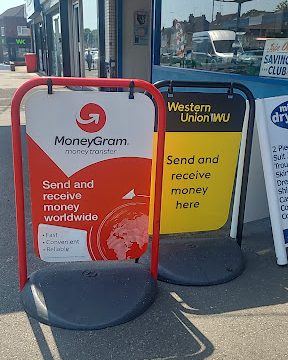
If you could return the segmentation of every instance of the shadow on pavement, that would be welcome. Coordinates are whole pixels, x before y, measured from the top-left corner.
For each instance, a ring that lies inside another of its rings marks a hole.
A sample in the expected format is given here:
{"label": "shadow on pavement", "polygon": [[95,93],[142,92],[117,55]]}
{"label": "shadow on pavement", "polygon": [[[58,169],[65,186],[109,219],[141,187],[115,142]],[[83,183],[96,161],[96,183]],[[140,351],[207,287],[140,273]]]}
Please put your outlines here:
{"label": "shadow on pavement", "polygon": [[[268,219],[245,225],[244,229],[243,250],[246,262],[246,267],[244,273],[234,280],[225,284],[207,287],[182,287],[163,283],[159,283],[159,294],[154,304],[143,315],[131,322],[112,328],[95,331],[80,332],[47,327],[31,319],[31,325],[44,359],[53,359],[47,338],[47,333],[50,328],[50,336],[57,347],[59,358],[66,360],[75,359],[142,359],[183,359],[191,357],[197,359],[205,359],[214,352],[213,344],[188,320],[187,316],[207,315],[229,313],[240,310],[282,304],[288,302],[288,275],[287,268],[276,266],[270,224]],[[23,310],[19,300],[18,285],[18,274],[15,220],[14,188],[13,183],[11,141],[11,127],[0,127],[0,195],[1,199],[0,214],[1,224],[0,247],[0,286],[1,290],[0,307],[0,314],[8,314]],[[46,265],[35,257],[32,249],[31,220],[30,210],[28,205],[26,216],[28,247],[29,272]],[[24,151],[25,179],[26,201],[29,205],[29,188],[27,172],[26,151]]]}
{"label": "shadow on pavement", "polygon": [[186,287],[177,286],[177,294],[194,309],[191,313],[200,315],[221,314],[245,309],[249,309],[280,304],[284,304],[288,302],[288,275],[287,266],[278,266],[276,262],[271,233],[270,222],[268,219],[258,221],[249,223],[244,226],[243,250],[245,261],[245,270],[239,277],[227,283],[214,286],[202,287],[194,287],[188,292]]}
{"label": "shadow on pavement", "polygon": [[[243,249],[246,261],[246,268],[243,274],[235,280],[225,284],[207,287],[184,287],[159,282],[159,293],[154,304],[141,316],[133,321],[116,327],[95,331],[71,331],[39,325],[36,321],[31,319],[31,325],[44,359],[51,360],[51,353],[42,329],[50,329],[53,340],[57,347],[60,359],[107,359],[164,360],[172,359],[181,360],[186,358],[201,359],[207,359],[214,351],[214,346],[193,323],[193,318],[197,320],[197,315],[206,316],[228,313],[225,318],[234,316],[232,312],[241,310],[287,303],[288,299],[288,276],[286,268],[276,266],[273,246],[271,241],[270,226],[268,219],[245,226]],[[268,320],[270,314],[269,310],[264,313]],[[239,316],[253,316],[253,314],[236,315]],[[271,315],[275,316],[271,308]]]}
{"label": "shadow on pavement", "polygon": [[[1,291],[0,304],[0,313],[9,313],[23,310],[20,303],[19,294],[18,265],[16,227],[15,205],[14,194],[13,165],[11,137],[11,126],[0,126],[0,133],[0,216],[1,222],[0,245],[0,287]],[[39,266],[43,266],[41,261],[35,258],[32,243],[32,238],[31,215],[29,205],[29,181],[27,173],[27,153],[25,143],[25,126],[21,126],[23,145],[23,165],[26,170],[24,176],[25,199],[26,205],[26,217],[27,249],[27,256],[30,270],[36,270]]]}
{"label": "shadow on pavement", "polygon": [[[213,353],[214,349],[213,345],[209,341],[183,314],[180,307],[173,302],[166,292],[160,289],[157,299],[150,309],[138,318],[128,323],[116,327],[93,331],[72,331],[54,328],[51,329],[58,350],[59,356],[62,360],[79,359],[99,359],[103,360],[114,359],[152,360],[161,359],[182,359],[186,358],[200,359],[204,359],[208,357]],[[41,328],[46,327],[33,320],[29,320],[43,357],[46,360],[51,360],[51,352]]]}

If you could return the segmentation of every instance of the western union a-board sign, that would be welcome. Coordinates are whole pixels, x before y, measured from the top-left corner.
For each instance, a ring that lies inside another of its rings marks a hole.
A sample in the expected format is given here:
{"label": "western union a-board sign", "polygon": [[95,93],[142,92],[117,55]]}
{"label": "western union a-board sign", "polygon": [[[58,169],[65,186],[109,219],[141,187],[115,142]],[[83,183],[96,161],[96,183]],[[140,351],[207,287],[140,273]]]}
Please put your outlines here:
{"label": "western union a-board sign", "polygon": [[167,108],[167,123],[164,168],[161,223],[161,234],[215,230],[221,228],[227,221],[229,213],[235,176],[245,111],[245,99],[236,93],[231,97],[221,93],[204,94],[200,93],[176,92],[171,98],[167,93],[163,93]]}

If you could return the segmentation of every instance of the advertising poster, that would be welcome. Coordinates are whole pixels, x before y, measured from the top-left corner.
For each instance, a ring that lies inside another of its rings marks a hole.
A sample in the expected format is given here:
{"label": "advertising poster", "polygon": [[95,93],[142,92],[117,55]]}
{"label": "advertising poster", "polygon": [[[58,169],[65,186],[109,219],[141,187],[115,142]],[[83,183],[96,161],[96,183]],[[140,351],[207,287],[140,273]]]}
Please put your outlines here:
{"label": "advertising poster", "polygon": [[38,91],[29,96],[26,103],[27,134],[32,212],[32,220],[35,250],[42,260],[50,262],[65,261],[108,260],[121,260],[138,258],[146,251],[148,242],[148,226],[152,154],[155,111],[152,101],[145,94],[135,94],[135,99],[129,99],[127,93],[83,92],[59,91],[49,96],[46,91]]}
{"label": "advertising poster", "polygon": [[276,38],[274,39],[267,39],[266,41],[263,55],[259,75],[264,76],[276,78],[288,78],[288,38]]}
{"label": "advertising poster", "polygon": [[181,58],[185,57],[184,56],[185,44],[185,37],[183,27],[181,23],[180,22],[176,22],[175,26],[176,28],[176,55]]}
{"label": "advertising poster", "polygon": [[161,234],[215,230],[221,228],[227,221],[230,208],[242,131],[246,104],[244,98],[236,94],[231,99],[225,94],[182,93],[176,92],[170,98],[167,93],[163,93],[167,108],[167,123],[165,149],[161,221]]}
{"label": "advertising poster", "polygon": [[148,45],[149,35],[149,19],[148,12],[143,10],[139,10],[134,13],[134,45]]}
{"label": "advertising poster", "polygon": [[[260,99],[256,101],[256,108],[257,120],[265,180],[271,219],[272,226],[273,230],[274,240],[279,251],[278,257],[285,257],[287,262],[287,256],[284,246],[288,246],[288,96],[279,97]],[[278,229],[278,224],[280,225],[281,229]],[[279,236],[276,234],[280,231]]]}
{"label": "advertising poster", "polygon": [[35,7],[34,0],[26,0],[25,3],[25,15],[28,20],[29,18],[35,11]]}

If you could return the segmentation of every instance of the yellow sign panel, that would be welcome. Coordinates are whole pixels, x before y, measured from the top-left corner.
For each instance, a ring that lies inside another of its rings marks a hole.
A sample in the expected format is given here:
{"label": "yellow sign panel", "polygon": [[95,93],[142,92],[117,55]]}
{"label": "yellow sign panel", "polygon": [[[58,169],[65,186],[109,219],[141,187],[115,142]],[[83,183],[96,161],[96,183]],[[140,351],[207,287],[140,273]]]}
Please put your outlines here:
{"label": "yellow sign panel", "polygon": [[[168,120],[165,149],[161,220],[161,234],[215,230],[221,228],[227,221],[230,208],[241,137],[241,133],[244,116],[245,106],[244,99],[236,110],[234,102],[222,103],[223,112],[219,112],[221,105],[218,101],[224,94],[211,94],[217,97],[207,100],[207,93],[205,103],[198,93],[197,104],[189,102],[175,101],[180,99],[167,99]],[[200,110],[202,105],[203,111],[196,114],[191,111],[193,107]],[[222,121],[210,121],[216,117]],[[190,115],[191,123],[186,122]],[[173,116],[169,116],[169,111],[173,112]],[[192,115],[196,122],[192,123]],[[187,98],[187,93],[183,96]],[[240,115],[242,119],[238,120]],[[205,123],[202,119],[206,119]]]}

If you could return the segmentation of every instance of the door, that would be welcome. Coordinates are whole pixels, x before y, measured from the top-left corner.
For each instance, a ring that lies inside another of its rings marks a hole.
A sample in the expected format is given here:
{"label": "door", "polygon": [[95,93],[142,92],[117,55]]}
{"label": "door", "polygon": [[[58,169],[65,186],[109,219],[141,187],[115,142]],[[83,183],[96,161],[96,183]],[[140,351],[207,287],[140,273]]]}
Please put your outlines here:
{"label": "door", "polygon": [[80,19],[79,2],[77,1],[72,4],[72,52],[73,56],[72,67],[72,71],[74,76],[79,76],[79,77],[83,76],[82,71],[81,47],[80,28]]}
{"label": "door", "polygon": [[36,46],[36,50],[38,58],[39,70],[41,71],[45,71],[46,69],[45,46],[45,35],[43,29],[43,23],[37,23],[35,26],[35,32]]}
{"label": "door", "polygon": [[62,45],[61,32],[60,17],[59,13],[56,14],[51,16],[52,28],[52,40],[51,63],[51,75],[60,76],[64,75],[63,74],[62,55]]}

